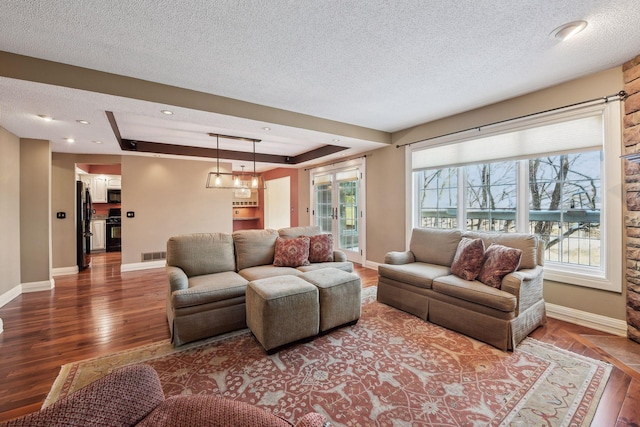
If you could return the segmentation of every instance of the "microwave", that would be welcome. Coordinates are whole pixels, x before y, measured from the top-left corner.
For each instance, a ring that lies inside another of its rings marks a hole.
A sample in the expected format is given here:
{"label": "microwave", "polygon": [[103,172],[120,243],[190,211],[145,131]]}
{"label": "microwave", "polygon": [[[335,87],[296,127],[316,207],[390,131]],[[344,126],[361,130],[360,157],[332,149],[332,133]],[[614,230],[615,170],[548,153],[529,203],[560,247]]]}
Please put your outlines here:
{"label": "microwave", "polygon": [[110,203],[121,203],[121,190],[119,189],[107,189],[107,202]]}

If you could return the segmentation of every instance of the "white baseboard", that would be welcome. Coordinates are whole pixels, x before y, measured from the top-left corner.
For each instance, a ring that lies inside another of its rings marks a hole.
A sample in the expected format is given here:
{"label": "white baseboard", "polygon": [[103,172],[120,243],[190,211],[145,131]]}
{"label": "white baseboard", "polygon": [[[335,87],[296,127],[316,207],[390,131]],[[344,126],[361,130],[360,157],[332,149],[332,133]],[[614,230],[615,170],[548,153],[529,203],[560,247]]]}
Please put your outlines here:
{"label": "white baseboard", "polygon": [[52,290],[55,286],[55,282],[53,278],[45,281],[22,283],[21,288],[22,293],[27,293],[43,291]]}
{"label": "white baseboard", "polygon": [[153,261],[136,263],[124,264],[121,265],[121,272],[135,271],[159,268],[163,268],[167,265],[165,260],[161,260],[159,261]]}
{"label": "white baseboard", "polygon": [[18,285],[1,295],[0,296],[0,307],[2,307],[11,301],[18,296],[21,295],[21,285]]}
{"label": "white baseboard", "polygon": [[365,260],[365,262],[363,265],[363,267],[376,270],[376,271],[378,270],[378,266],[382,264],[381,263],[373,262],[374,261]]}
{"label": "white baseboard", "polygon": [[548,317],[565,321],[597,330],[620,336],[627,336],[627,325],[626,321],[612,318],[566,307],[550,303],[545,303]]}
{"label": "white baseboard", "polygon": [[77,274],[79,271],[77,264],[76,266],[68,267],[53,268],[52,271],[52,276],[57,276],[66,275]]}

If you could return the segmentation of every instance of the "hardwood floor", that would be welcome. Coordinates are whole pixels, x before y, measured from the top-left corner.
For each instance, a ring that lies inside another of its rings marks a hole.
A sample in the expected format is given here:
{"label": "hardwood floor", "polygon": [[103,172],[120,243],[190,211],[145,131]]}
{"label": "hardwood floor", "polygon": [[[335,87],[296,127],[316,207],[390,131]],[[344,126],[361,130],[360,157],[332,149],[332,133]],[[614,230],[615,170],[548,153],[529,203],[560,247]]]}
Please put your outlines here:
{"label": "hardwood floor", "polygon": [[[109,253],[94,256],[90,268],[76,275],[55,277],[56,287],[53,291],[23,294],[0,309],[5,331],[0,336],[0,421],[10,419],[39,409],[59,372],[60,366],[75,361],[106,354],[169,338],[169,332],[165,311],[165,298],[168,282],[164,269],[120,273],[120,253]],[[640,375],[594,345],[582,335],[609,335],[598,331],[549,318],[548,324],[530,334],[534,338],[583,355],[613,363],[614,367],[594,419],[592,426],[638,426],[640,419]],[[377,271],[356,267],[365,287],[377,285]]]}

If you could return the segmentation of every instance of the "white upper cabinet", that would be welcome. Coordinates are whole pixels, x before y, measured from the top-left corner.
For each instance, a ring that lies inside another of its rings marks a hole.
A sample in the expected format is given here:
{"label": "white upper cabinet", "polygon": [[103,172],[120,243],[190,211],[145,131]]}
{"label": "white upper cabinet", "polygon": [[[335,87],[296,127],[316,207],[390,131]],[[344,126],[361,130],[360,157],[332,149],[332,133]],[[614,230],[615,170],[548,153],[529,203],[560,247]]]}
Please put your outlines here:
{"label": "white upper cabinet", "polygon": [[79,178],[89,189],[93,204],[94,203],[108,203],[107,194],[107,189],[121,189],[121,176],[117,175],[106,175],[84,174],[79,176]]}
{"label": "white upper cabinet", "polygon": [[107,188],[110,189],[121,189],[121,177],[119,176],[107,176]]}
{"label": "white upper cabinet", "polygon": [[90,192],[92,197],[92,203],[107,203],[107,184],[108,178],[102,175],[92,176],[92,184]]}

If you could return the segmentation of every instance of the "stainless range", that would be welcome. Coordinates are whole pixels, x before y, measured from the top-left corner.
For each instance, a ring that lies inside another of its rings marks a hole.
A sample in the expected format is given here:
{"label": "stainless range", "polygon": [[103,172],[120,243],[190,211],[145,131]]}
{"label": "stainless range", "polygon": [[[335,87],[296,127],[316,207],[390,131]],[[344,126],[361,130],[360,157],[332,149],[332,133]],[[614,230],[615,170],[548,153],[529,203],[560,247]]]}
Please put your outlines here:
{"label": "stainless range", "polygon": [[121,251],[121,208],[111,208],[105,222],[106,222],[106,252],[117,252]]}

